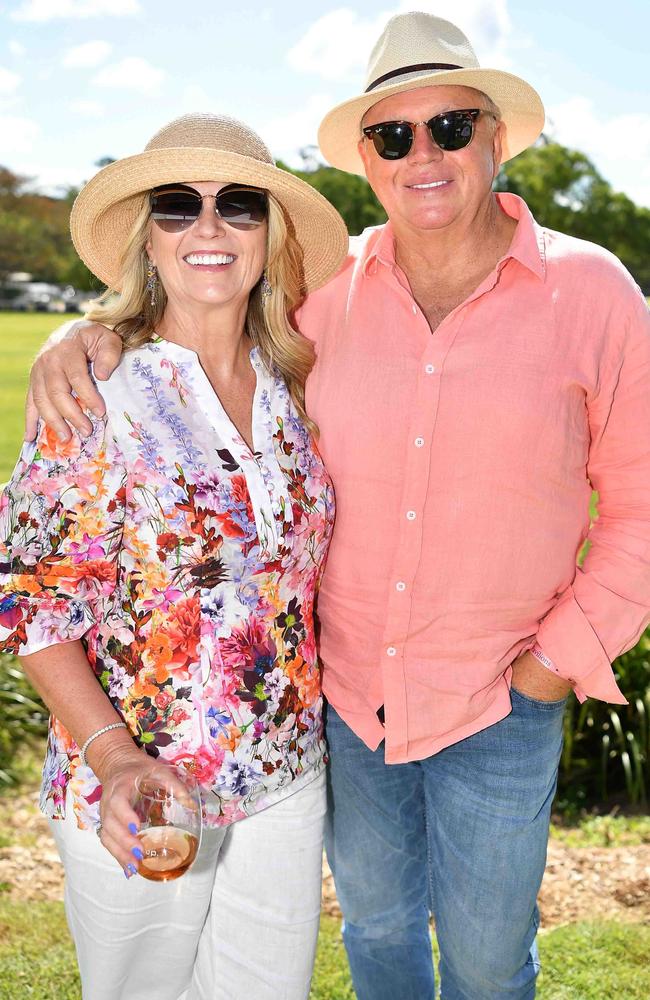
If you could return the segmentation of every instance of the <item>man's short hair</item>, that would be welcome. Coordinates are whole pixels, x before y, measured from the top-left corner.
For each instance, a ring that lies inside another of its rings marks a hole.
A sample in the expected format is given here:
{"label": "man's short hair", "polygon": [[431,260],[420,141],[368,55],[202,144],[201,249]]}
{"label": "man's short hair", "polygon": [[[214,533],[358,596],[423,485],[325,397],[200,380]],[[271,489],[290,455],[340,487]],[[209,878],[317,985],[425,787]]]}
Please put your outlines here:
{"label": "man's short hair", "polygon": [[[476,89],[476,93],[480,94],[483,99],[485,106],[485,110],[494,116],[497,122],[501,120],[501,111],[497,104],[486,94],[482,91]],[[362,127],[366,117],[373,108],[368,108],[362,118],[360,123]],[[477,88],[469,88],[473,90]]]}

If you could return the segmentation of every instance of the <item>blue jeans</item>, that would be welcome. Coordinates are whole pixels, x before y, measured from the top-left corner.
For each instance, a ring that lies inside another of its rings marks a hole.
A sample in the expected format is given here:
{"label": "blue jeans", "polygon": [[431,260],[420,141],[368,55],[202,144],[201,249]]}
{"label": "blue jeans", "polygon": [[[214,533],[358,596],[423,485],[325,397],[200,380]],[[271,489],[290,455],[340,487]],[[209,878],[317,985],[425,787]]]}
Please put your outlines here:
{"label": "blue jeans", "polygon": [[562,743],[562,723],[565,700],[547,703],[532,699],[512,690],[512,711],[506,718],[426,759],[401,765],[385,765],[383,745],[371,752],[329,705],[327,711],[327,735],[330,753],[327,852],[344,918],[343,935],[358,1000],[432,1000],[436,994],[428,919],[433,913],[440,952],[441,1000],[531,1000],[535,995],[535,982],[539,967],[535,938],[538,922],[536,899],[545,867],[549,821]]}

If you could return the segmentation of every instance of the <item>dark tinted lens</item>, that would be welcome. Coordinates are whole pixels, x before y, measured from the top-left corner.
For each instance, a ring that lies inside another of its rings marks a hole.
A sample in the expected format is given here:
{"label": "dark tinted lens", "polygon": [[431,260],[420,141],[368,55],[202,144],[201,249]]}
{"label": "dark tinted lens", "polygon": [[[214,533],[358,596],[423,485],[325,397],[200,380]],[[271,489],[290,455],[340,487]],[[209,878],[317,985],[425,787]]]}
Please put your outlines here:
{"label": "dark tinted lens", "polygon": [[412,128],[408,123],[396,122],[382,124],[372,129],[370,134],[376,151],[383,159],[398,159],[404,157],[411,149],[413,134]]}
{"label": "dark tinted lens", "polygon": [[458,150],[468,145],[473,135],[473,118],[466,112],[449,112],[444,114],[436,116],[427,122],[433,139],[441,149],[449,151]]}
{"label": "dark tinted lens", "polygon": [[197,219],[201,211],[202,201],[199,195],[181,190],[170,190],[153,193],[151,201],[152,208],[151,213],[153,219],[161,229],[167,232],[179,232],[190,227]]}
{"label": "dark tinted lens", "polygon": [[246,229],[255,227],[263,223],[267,216],[267,195],[263,190],[234,187],[222,188],[216,198],[216,206],[220,217],[232,227]]}

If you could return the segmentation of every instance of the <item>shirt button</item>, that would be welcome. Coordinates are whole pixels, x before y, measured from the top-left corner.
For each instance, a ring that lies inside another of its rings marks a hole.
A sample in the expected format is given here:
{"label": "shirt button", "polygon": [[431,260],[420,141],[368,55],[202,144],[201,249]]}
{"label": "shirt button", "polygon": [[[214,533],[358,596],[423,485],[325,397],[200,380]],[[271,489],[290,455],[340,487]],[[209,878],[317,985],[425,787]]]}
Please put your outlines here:
{"label": "shirt button", "polygon": [[435,371],[435,366],[431,364],[427,364],[425,367],[425,372],[428,374],[433,374]]}
{"label": "shirt button", "polygon": [[417,437],[414,442],[415,446],[419,448],[423,447],[424,443],[425,443],[423,438],[421,437]]}
{"label": "shirt button", "polygon": [[410,511],[407,511],[406,516],[409,521],[414,521],[416,518],[416,512],[412,510],[408,510]]}
{"label": "shirt button", "polygon": [[402,581],[397,581],[396,586],[397,591],[403,592],[406,588],[406,583]]}
{"label": "shirt button", "polygon": [[397,651],[396,651],[395,647],[389,646],[386,651],[388,656],[395,656]]}

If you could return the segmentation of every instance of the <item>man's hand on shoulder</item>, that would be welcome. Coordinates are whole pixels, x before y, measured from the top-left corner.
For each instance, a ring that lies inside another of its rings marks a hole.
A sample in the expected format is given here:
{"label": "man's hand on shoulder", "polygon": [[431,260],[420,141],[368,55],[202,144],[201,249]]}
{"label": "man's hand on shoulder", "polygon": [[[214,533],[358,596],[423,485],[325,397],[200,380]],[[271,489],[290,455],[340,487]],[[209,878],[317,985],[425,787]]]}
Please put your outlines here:
{"label": "man's hand on shoulder", "polygon": [[118,365],[123,347],[120,336],[100,324],[81,321],[65,324],[52,333],[37,356],[31,371],[26,407],[26,421],[25,440],[32,441],[36,435],[39,416],[52,428],[61,441],[70,439],[69,423],[84,436],[91,434],[92,426],[73,396],[73,392],[97,417],[105,413],[104,402],[88,373],[88,361],[94,362],[94,374],[98,379],[106,380]]}
{"label": "man's hand on shoulder", "polygon": [[525,652],[512,663],[512,687],[521,694],[540,701],[557,701],[565,697],[572,689],[569,682],[557,676],[539,662],[537,658],[530,652]]}

